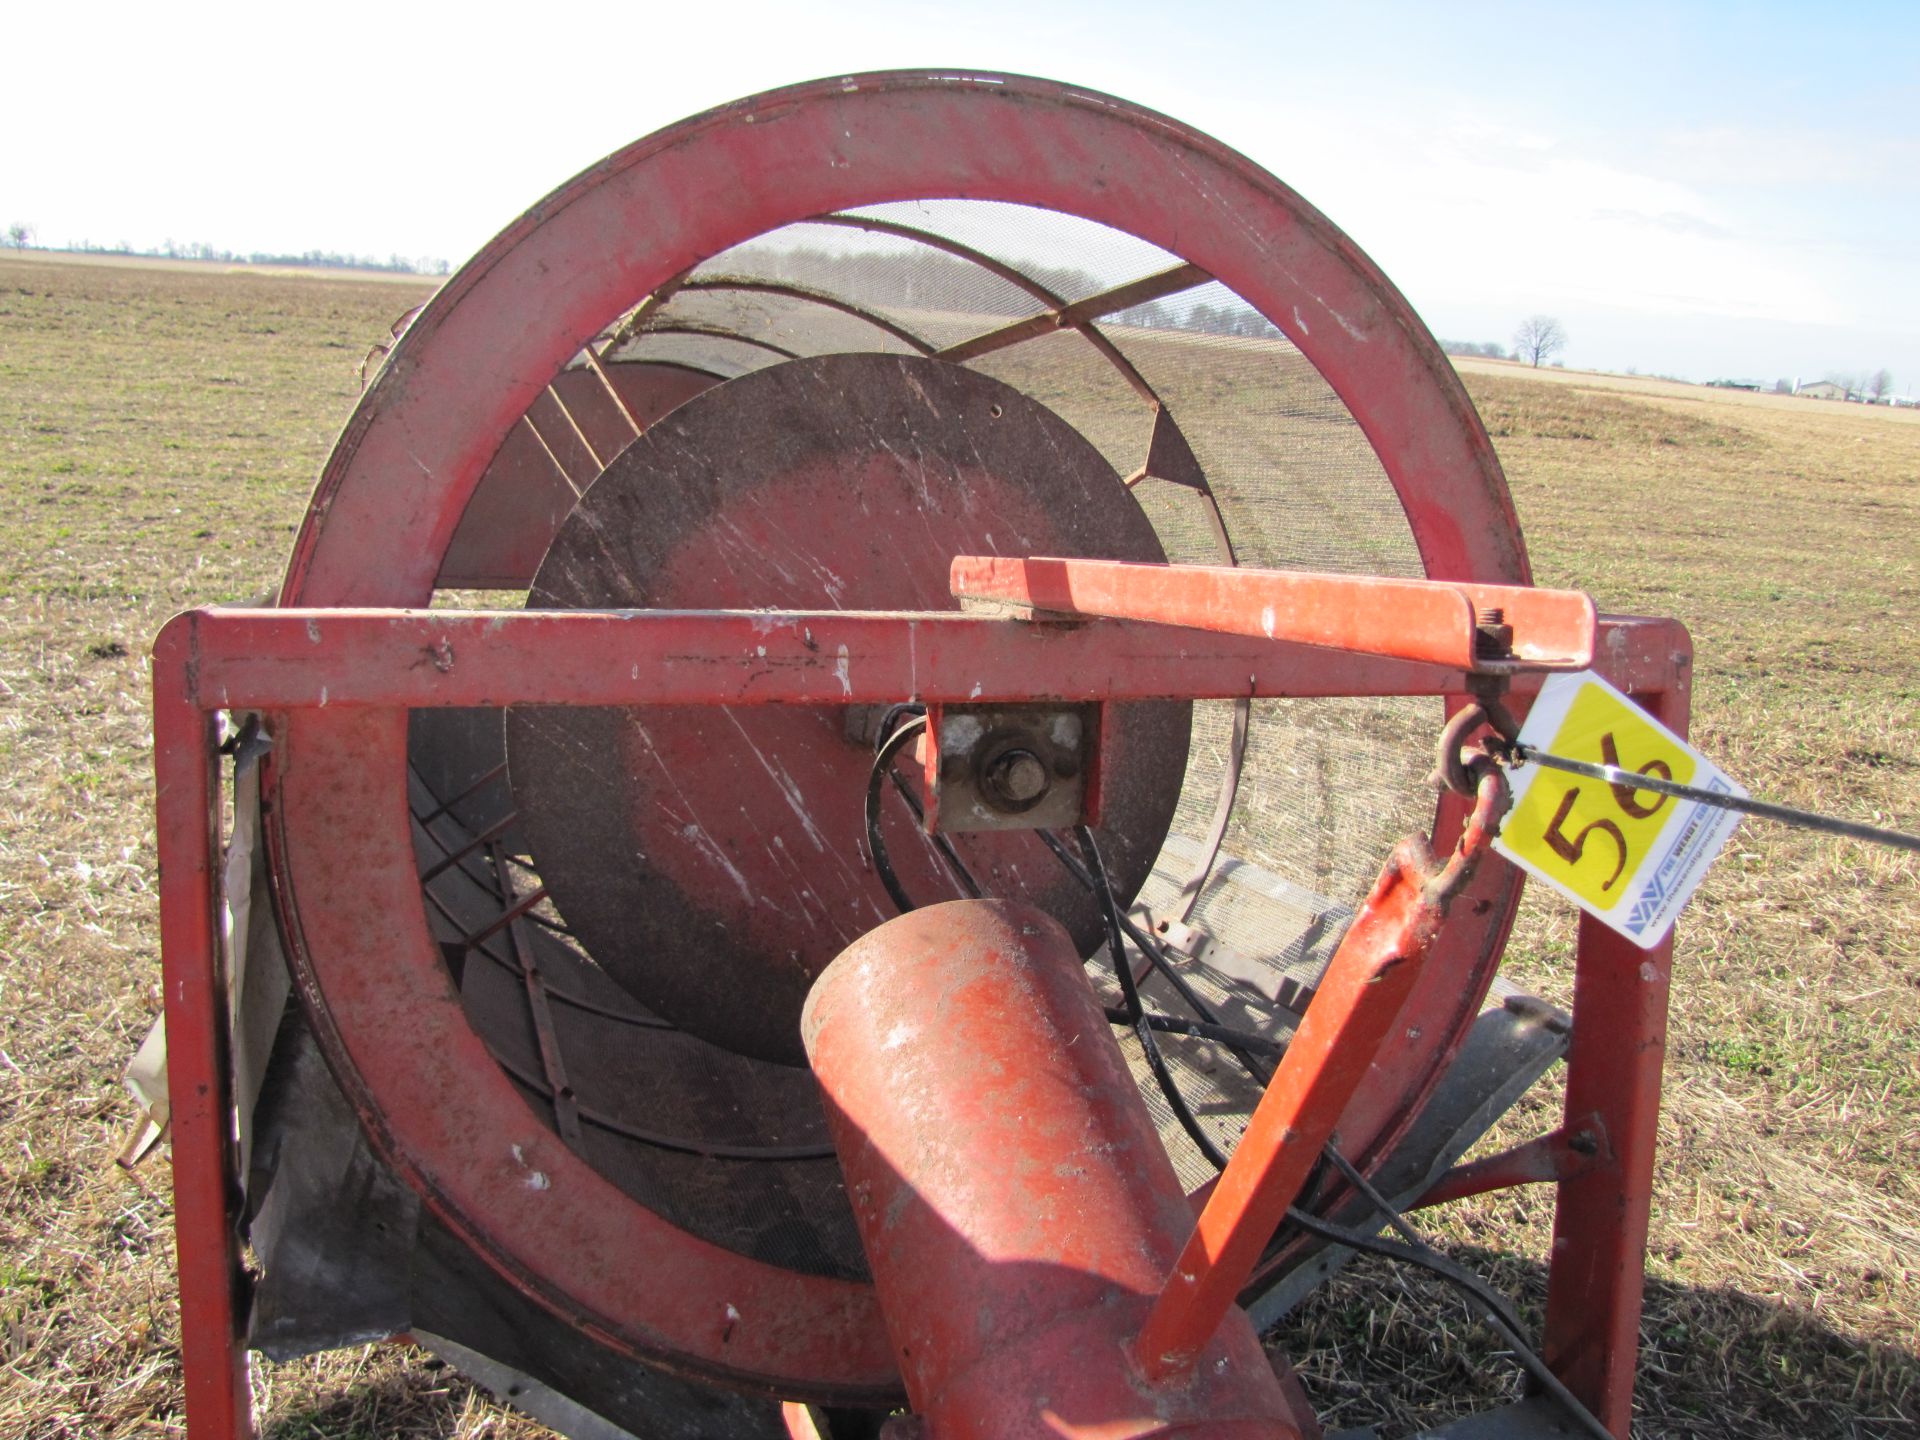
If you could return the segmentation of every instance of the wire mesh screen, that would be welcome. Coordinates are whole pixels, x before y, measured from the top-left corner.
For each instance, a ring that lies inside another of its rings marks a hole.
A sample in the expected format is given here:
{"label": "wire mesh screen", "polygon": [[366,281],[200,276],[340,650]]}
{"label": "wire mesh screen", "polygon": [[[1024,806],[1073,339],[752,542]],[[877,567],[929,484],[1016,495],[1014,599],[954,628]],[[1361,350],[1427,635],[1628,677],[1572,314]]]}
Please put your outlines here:
{"label": "wire mesh screen", "polygon": [[973,252],[1013,270],[1071,303],[1179,264],[1178,257],[1138,237],[1081,217],[1009,203],[958,199],[926,199],[865,207],[848,214],[905,227]]}
{"label": "wire mesh screen", "polygon": [[[1069,330],[1054,332],[970,361],[971,366],[1028,394],[1070,422],[1097,447],[1119,475],[1128,476],[1139,467],[1146,452],[1153,416],[1112,366],[1080,332]],[[1194,520],[1204,529],[1204,517],[1195,512]],[[1206,558],[1217,562],[1218,551],[1210,551]]]}

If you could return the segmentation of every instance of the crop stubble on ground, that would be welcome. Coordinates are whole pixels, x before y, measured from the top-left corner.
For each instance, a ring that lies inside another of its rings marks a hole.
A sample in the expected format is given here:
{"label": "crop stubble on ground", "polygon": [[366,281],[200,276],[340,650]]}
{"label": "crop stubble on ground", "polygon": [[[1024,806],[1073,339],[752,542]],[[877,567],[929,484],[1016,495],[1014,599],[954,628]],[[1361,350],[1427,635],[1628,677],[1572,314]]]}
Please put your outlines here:
{"label": "crop stubble on ground", "polygon": [[[276,581],[313,477],[355,395],[358,358],[424,286],[8,258],[0,261],[0,1070],[0,1434],[130,1436],[178,1426],[178,1374],[165,1162],[128,1175],[110,1163],[131,1121],[117,1076],[159,1003],[144,648],[165,617],[188,604],[251,597]],[[1642,1435],[1920,1435],[1920,1180],[1920,870],[1910,858],[1748,823],[1682,921],[1639,1403]],[[1695,739],[1758,794],[1920,828],[1920,423],[1818,402],[1733,403],[1709,392],[1556,376],[1556,383],[1485,365],[1467,376],[1509,473],[1541,582],[1590,587],[1607,608],[1676,614],[1691,625],[1699,652]],[[1281,1334],[1331,1423],[1426,1423],[1513,1392],[1507,1365],[1447,1295],[1371,1263],[1357,1265]],[[540,1435],[451,1376],[391,1348],[264,1368],[259,1384],[276,1435]],[[1458,1206],[1436,1227],[1456,1252],[1537,1303],[1551,1207],[1544,1195],[1515,1193]],[[1511,961],[1525,980],[1564,1000],[1572,924],[1559,905],[1532,900]],[[1508,1139],[1551,1118],[1550,1088],[1509,1120]]]}

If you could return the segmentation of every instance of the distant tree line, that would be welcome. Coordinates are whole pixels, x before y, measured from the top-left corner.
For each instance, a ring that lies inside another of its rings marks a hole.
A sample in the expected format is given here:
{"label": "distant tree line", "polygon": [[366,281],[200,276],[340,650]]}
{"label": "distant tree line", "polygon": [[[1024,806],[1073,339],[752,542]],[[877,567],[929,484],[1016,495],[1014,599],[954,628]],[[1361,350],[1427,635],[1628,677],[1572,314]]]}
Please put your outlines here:
{"label": "distant tree line", "polygon": [[1484,342],[1462,341],[1442,339],[1439,342],[1444,353],[1457,356],[1499,359],[1509,359],[1509,352],[1496,342]]}
{"label": "distant tree line", "polygon": [[[1041,303],[1026,291],[968,261],[931,251],[832,251],[815,247],[782,248],[755,246],[733,253],[708,273],[745,275],[825,292],[883,311],[900,308],[1019,318],[1034,313]],[[1103,323],[1257,338],[1278,337],[1278,329],[1238,297],[1215,295],[1219,302],[1164,300],[1150,301],[1104,317]],[[1111,287],[1091,272],[1075,267],[1022,265],[1016,267],[1030,280],[1071,304]]]}
{"label": "distant tree line", "polygon": [[[144,258],[166,258],[224,263],[316,268],[355,269],[408,274],[447,275],[451,267],[445,259],[426,257],[411,258],[393,254],[385,258],[314,249],[298,253],[236,252],[201,242],[178,242],[170,238],[157,247],[141,248],[124,241],[109,245],[82,240],[64,247],[68,253],[100,254]],[[33,226],[17,222],[7,227],[4,243],[14,248],[30,247],[36,232]]]}

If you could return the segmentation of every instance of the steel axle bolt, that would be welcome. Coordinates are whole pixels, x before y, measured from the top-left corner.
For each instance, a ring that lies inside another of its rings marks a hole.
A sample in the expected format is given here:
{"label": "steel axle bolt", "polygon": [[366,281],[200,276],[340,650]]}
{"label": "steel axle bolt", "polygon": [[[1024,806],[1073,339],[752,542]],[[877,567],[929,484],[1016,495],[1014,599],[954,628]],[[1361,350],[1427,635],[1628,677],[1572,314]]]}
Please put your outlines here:
{"label": "steel axle bolt", "polygon": [[1049,784],[1048,770],[1043,761],[1029,750],[1011,749],[998,756],[989,764],[983,777],[987,789],[998,799],[1015,806],[1027,806],[1044,794]]}

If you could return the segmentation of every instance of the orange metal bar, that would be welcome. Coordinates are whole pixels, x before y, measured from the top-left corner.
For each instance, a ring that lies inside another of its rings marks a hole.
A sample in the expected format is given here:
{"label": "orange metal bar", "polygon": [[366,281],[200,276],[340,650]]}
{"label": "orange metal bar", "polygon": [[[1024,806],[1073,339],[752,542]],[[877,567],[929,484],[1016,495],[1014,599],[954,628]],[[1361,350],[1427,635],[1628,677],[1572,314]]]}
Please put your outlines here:
{"label": "orange metal bar", "polygon": [[1070,937],[1045,911],[1004,901],[962,900],[924,907],[886,922],[846,947],[813,985],[802,1020],[805,1043],[912,1410],[936,1440],[1297,1440],[1305,1432],[1296,1383],[1277,1374],[1249,1320],[1237,1312],[1209,1330],[1189,1384],[1155,1391],[1141,1386],[1126,1351],[1192,1223],[1184,1193]]}
{"label": "orange metal bar", "polygon": [[[953,561],[950,583],[954,596],[1065,614],[1154,622],[1440,665],[1465,671],[1505,673],[1518,668],[1582,670],[1592,665],[1597,620],[1592,599],[1580,592],[1509,586],[1192,565],[1152,565],[1112,561],[962,556]],[[1484,613],[1496,610],[1513,635],[1505,653],[1494,654],[1481,645],[1477,627]]]}
{"label": "orange metal bar", "polygon": [[1135,1342],[1136,1360],[1149,1380],[1159,1382],[1186,1373],[1230,1308],[1326,1144],[1337,1120],[1377,1054],[1415,979],[1439,917],[1421,898],[1430,873],[1420,841],[1411,841],[1398,848],[1327,969],[1320,988]]}
{"label": "orange metal bar", "polygon": [[1504,780],[1495,772],[1482,777],[1475,809],[1444,871],[1424,841],[1412,837],[1398,845],[1322,977],[1320,987],[1225,1170],[1214,1185],[1185,1247],[1134,1342],[1134,1359],[1149,1382],[1177,1383],[1185,1376],[1234,1301],[1331,1138],[1335,1125],[1387,1040],[1453,898],[1487,852],[1510,800]]}

